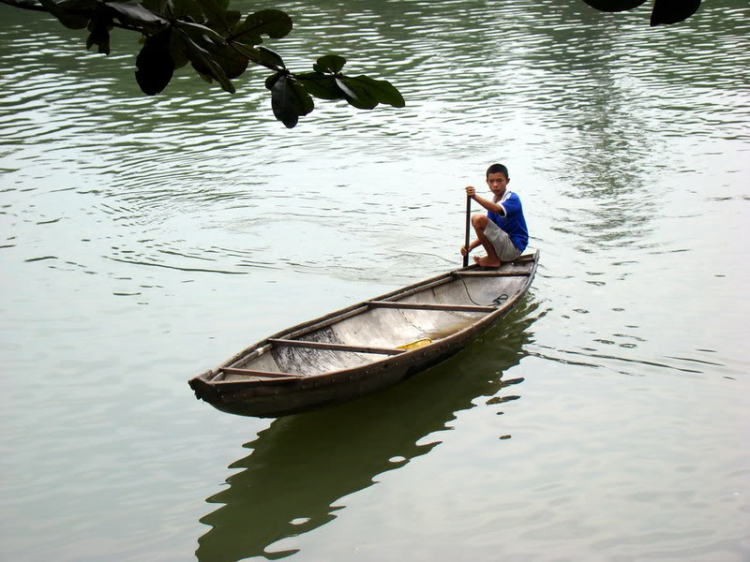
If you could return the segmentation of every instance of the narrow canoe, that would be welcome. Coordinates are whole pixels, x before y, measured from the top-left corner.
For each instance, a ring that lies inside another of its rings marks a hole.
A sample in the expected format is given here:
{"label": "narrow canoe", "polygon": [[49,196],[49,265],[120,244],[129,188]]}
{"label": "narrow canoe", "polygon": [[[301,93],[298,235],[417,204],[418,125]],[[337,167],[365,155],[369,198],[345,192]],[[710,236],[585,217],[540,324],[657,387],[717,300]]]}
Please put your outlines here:
{"label": "narrow canoe", "polygon": [[197,396],[223,412],[246,416],[278,417],[343,402],[390,386],[453,355],[506,314],[523,296],[531,284],[538,265],[539,255],[538,251],[495,269],[481,269],[474,266],[458,269],[284,330],[245,349],[218,367],[188,381]]}

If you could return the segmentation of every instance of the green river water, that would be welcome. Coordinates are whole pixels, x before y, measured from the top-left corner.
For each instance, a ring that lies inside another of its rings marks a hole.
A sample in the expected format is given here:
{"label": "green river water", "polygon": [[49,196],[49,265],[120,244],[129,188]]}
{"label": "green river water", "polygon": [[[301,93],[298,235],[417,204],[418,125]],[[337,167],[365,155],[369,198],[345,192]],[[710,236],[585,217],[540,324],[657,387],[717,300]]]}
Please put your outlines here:
{"label": "green river water", "polygon": [[[0,560],[22,561],[229,561],[289,558],[296,561],[727,561],[750,561],[750,361],[747,356],[750,213],[750,10],[746,0],[707,0],[698,15],[679,25],[651,29],[646,8],[618,15],[598,13],[577,0],[338,1],[276,3],[292,15],[297,26],[289,38],[271,43],[294,69],[308,68],[317,54],[344,54],[351,73],[388,79],[402,90],[408,105],[365,112],[324,101],[292,131],[273,119],[261,70],[249,69],[232,97],[184,70],[158,97],[141,96],[132,74],[138,41],[129,33],[115,33],[111,57],[85,52],[84,38],[41,14],[0,7]],[[540,267],[528,296],[501,323],[454,358],[389,390],[341,406],[273,421],[230,416],[194,399],[187,380],[273,332],[459,266],[464,222],[464,185],[481,185],[487,165],[497,160],[510,167],[511,188],[521,194]],[[246,12],[263,6],[242,1],[232,5]]]}

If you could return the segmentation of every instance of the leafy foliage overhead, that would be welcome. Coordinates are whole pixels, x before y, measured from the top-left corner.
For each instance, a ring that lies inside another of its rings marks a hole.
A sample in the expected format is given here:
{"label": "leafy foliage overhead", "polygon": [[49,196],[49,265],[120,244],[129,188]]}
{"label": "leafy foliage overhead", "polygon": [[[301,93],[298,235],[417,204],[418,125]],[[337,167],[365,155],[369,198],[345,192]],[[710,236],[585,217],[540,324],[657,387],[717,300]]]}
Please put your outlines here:
{"label": "leafy foliage overhead", "polygon": [[[656,26],[662,24],[674,24],[685,20],[697,12],[701,4],[701,0],[654,0],[650,23],[651,26]],[[639,7],[648,0],[582,0],[588,5],[598,10],[608,12],[618,12],[630,10]]]}
{"label": "leafy foliage overhead", "polygon": [[364,76],[352,77],[342,73],[346,61],[342,56],[330,55],[319,57],[311,72],[295,73],[289,70],[279,54],[261,45],[265,38],[278,39],[286,37],[293,29],[292,19],[282,10],[266,9],[243,16],[240,12],[229,9],[229,0],[145,0],[141,3],[112,0],[0,0],[15,7],[48,12],[70,29],[88,31],[87,50],[95,46],[99,53],[110,54],[110,31],[115,27],[138,32],[144,37],[143,45],[136,59],[135,78],[142,91],[148,95],[158,94],[168,86],[176,70],[189,64],[208,83],[216,82],[225,92],[234,93],[235,87],[232,81],[242,75],[250,63],[269,69],[273,73],[266,79],[266,87],[271,93],[271,104],[274,116],[288,128],[294,127],[302,116],[309,114],[314,108],[313,97],[329,100],[342,100],[359,109],[372,109],[381,104],[402,107],[406,104],[398,90],[388,82]]}
{"label": "leafy foliage overhead", "polygon": [[[326,100],[343,100],[357,109],[372,109],[381,104],[402,108],[406,103],[399,91],[387,81],[374,79],[364,75],[352,76],[342,73],[347,60],[337,55],[328,55],[318,58],[311,72],[291,72],[278,53],[262,45],[264,38],[279,39],[286,37],[293,29],[292,19],[282,10],[265,9],[243,16],[240,12],[228,9],[230,0],[143,0],[139,3],[121,0],[0,0],[1,3],[24,9],[48,12],[70,29],[88,31],[86,47],[108,55],[110,51],[110,31],[115,27],[138,32],[143,36],[142,47],[136,59],[135,80],[146,95],[155,95],[167,88],[176,70],[189,64],[196,73],[210,83],[216,82],[223,90],[234,94],[235,87],[232,81],[242,75],[250,64],[266,68],[272,72],[264,82],[271,95],[271,105],[274,116],[288,128],[296,126],[300,118],[310,113],[315,107],[313,97]],[[700,8],[701,0],[653,0],[650,26],[681,22],[693,15]],[[600,11],[618,12],[636,9],[648,0],[582,0],[588,5]]]}

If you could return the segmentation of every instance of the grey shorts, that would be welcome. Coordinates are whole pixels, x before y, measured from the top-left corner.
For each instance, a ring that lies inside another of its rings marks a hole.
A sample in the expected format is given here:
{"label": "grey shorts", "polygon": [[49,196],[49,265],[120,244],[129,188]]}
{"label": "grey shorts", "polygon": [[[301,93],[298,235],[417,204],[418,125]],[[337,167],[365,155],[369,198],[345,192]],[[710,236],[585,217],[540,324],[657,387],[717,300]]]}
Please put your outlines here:
{"label": "grey shorts", "polygon": [[516,259],[520,256],[521,251],[517,249],[510,239],[507,233],[500,228],[491,220],[490,220],[483,233],[491,243],[496,252],[499,259],[503,262],[508,262]]}

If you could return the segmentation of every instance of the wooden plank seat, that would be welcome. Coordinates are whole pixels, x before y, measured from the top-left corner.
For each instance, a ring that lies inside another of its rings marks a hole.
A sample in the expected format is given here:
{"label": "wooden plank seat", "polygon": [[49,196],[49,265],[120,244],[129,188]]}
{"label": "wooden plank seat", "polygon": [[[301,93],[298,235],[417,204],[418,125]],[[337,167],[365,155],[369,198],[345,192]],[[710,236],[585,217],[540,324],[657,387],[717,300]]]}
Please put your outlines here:
{"label": "wooden plank seat", "polygon": [[268,371],[264,371],[227,367],[223,367],[218,370],[228,375],[239,375],[252,376],[264,378],[283,379],[299,379],[301,376],[288,373],[284,373]]}
{"label": "wooden plank seat", "polygon": [[514,272],[486,270],[470,270],[468,271],[457,271],[453,274],[459,277],[528,277],[530,272]]}
{"label": "wooden plank seat", "polygon": [[277,345],[285,345],[298,347],[337,351],[391,355],[397,355],[405,352],[405,350],[393,348],[388,348],[368,346],[363,346],[311,341],[286,339],[278,339],[273,338],[266,340],[270,343]]}
{"label": "wooden plank seat", "polygon": [[490,306],[480,306],[474,305],[452,304],[421,303],[394,301],[387,301],[377,300],[375,301],[368,301],[367,304],[372,307],[393,308],[420,310],[442,311],[453,312],[494,312],[497,308]]}

